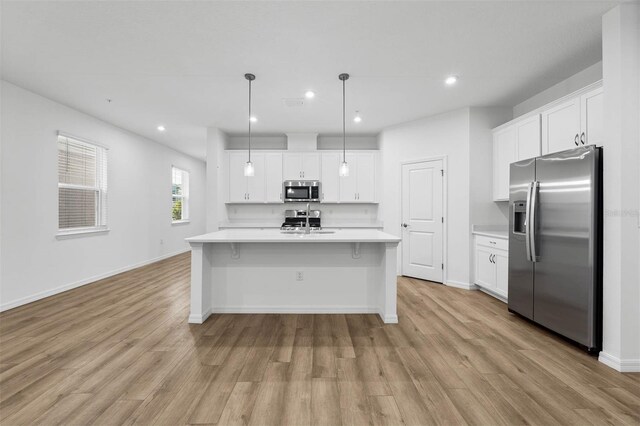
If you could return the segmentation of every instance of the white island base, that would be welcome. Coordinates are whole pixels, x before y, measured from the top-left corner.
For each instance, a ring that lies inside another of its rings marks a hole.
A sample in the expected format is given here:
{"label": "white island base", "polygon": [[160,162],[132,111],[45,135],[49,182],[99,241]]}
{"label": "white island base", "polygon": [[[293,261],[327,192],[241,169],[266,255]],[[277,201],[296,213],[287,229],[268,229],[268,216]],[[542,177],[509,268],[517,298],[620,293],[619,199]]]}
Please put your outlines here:
{"label": "white island base", "polygon": [[397,274],[396,270],[398,238],[376,230],[340,230],[330,234],[301,235],[283,234],[278,230],[253,230],[241,229],[220,231],[187,239],[191,246],[191,302],[190,323],[202,323],[213,313],[322,313],[326,314],[351,313],[378,313],[385,323],[397,323]]}

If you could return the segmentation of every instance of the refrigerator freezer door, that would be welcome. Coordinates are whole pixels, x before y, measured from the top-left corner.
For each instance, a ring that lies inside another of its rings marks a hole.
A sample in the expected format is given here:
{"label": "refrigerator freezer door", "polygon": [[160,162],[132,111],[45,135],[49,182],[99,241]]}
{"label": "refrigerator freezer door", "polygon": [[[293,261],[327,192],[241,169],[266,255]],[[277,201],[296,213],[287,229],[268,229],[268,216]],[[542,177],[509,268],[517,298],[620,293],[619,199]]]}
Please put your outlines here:
{"label": "refrigerator freezer door", "polygon": [[596,274],[596,252],[595,248],[597,204],[595,200],[597,193],[596,181],[598,152],[592,145],[542,157],[536,159],[536,179],[539,183],[537,221],[531,224],[535,230],[538,260],[535,266],[534,309],[534,321],[588,347],[595,347],[595,324],[594,305]]}
{"label": "refrigerator freezer door", "polygon": [[534,263],[527,259],[528,241],[526,229],[528,224],[524,223],[522,216],[528,209],[528,197],[530,185],[535,179],[535,158],[514,163],[510,165],[509,232],[509,243],[508,306],[510,310],[533,320],[533,303]]}

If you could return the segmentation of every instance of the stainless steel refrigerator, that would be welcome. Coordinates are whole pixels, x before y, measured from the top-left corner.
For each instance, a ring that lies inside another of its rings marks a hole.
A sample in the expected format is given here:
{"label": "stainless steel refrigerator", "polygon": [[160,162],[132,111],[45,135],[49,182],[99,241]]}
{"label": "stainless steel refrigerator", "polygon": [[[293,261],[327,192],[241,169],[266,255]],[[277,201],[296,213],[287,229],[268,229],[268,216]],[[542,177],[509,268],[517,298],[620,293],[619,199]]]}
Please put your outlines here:
{"label": "stainless steel refrigerator", "polygon": [[602,149],[594,146],[585,146],[510,164],[510,211],[508,305],[509,311],[517,313],[584,346],[592,353],[601,348],[602,307]]}

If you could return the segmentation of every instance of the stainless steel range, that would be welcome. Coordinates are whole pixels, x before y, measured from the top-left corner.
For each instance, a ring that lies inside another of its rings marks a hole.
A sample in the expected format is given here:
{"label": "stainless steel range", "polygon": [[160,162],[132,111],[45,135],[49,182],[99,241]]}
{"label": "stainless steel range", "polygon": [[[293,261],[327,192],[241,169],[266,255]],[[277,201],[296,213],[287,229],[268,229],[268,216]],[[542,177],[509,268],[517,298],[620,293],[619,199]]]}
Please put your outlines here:
{"label": "stainless steel range", "polygon": [[[285,220],[281,227],[281,230],[294,231],[304,230],[306,226],[307,216],[307,210],[285,210]],[[321,229],[321,210],[309,210],[309,226],[314,229],[317,230]]]}

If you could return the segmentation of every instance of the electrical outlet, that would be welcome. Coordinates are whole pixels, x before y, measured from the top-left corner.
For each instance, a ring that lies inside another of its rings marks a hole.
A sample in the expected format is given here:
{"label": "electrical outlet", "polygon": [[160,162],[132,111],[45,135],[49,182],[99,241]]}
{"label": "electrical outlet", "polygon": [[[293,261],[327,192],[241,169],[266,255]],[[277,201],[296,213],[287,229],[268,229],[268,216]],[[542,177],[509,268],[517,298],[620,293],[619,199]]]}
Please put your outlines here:
{"label": "electrical outlet", "polygon": [[304,279],[304,273],[301,271],[297,271],[296,274],[296,280],[299,281],[303,281]]}
{"label": "electrical outlet", "polygon": [[164,244],[164,240],[162,239],[160,239],[160,245],[163,245]]}

